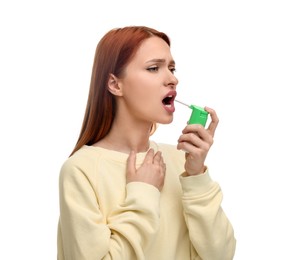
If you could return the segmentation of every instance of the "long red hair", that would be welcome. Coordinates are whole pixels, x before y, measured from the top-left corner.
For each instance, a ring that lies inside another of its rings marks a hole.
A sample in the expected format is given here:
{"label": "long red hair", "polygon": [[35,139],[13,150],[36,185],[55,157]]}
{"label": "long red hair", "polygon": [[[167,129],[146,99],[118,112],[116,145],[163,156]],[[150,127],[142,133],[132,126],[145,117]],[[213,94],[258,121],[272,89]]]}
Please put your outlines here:
{"label": "long red hair", "polygon": [[78,140],[70,156],[84,145],[91,145],[97,142],[106,136],[110,130],[115,116],[116,108],[116,104],[114,96],[108,91],[107,85],[110,74],[114,74],[117,78],[121,76],[125,68],[136,52],[142,41],[150,37],[155,36],[162,38],[170,47],[170,40],[167,35],[152,28],[141,26],[129,26],[127,27],[114,29],[105,34],[98,44],[96,49],[92,71],[89,93],[83,122]]}

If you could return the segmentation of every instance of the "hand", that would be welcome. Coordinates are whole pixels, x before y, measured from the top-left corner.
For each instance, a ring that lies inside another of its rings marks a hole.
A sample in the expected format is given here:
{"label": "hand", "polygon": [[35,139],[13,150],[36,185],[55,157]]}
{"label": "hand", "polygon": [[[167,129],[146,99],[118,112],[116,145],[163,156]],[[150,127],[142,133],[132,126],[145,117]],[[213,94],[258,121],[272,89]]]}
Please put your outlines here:
{"label": "hand", "polygon": [[166,166],[163,160],[163,158],[160,151],[159,151],[155,153],[153,149],[149,149],[141,166],[137,169],[136,168],[136,154],[133,150],[130,154],[127,161],[127,173],[126,175],[127,179],[127,183],[132,182],[144,182],[152,185],[159,189],[160,192],[164,184],[165,173],[166,171]]}
{"label": "hand", "polygon": [[211,118],[211,122],[206,130],[202,125],[198,124],[194,124],[188,125],[183,129],[182,134],[178,140],[177,149],[181,150],[186,151],[185,158],[186,156],[185,168],[186,172],[186,176],[196,175],[205,172],[205,160],[208,153],[213,143],[213,139],[219,120],[217,116],[215,111],[211,108],[205,107],[205,110],[210,113]]}

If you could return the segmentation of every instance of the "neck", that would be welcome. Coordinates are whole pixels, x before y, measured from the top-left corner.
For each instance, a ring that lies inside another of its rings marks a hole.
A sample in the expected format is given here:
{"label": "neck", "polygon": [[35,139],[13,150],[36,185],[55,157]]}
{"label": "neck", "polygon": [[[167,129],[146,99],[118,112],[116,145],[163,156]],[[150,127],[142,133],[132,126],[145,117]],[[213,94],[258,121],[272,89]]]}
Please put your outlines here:
{"label": "neck", "polygon": [[147,123],[148,124],[130,124],[129,122],[125,123],[121,122],[115,120],[108,135],[100,141],[93,145],[102,147],[108,149],[126,153],[130,153],[130,151],[135,151],[136,153],[141,152],[146,152],[149,148],[149,141],[151,129],[152,125]]}

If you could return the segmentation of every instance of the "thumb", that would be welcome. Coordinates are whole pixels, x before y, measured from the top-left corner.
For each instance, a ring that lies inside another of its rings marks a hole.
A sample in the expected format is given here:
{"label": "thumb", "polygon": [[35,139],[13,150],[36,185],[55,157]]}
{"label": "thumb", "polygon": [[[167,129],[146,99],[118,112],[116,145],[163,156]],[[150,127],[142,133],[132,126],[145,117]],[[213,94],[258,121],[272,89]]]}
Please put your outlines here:
{"label": "thumb", "polygon": [[133,176],[131,175],[135,174],[136,170],[136,153],[133,151],[131,151],[127,160],[127,176]]}

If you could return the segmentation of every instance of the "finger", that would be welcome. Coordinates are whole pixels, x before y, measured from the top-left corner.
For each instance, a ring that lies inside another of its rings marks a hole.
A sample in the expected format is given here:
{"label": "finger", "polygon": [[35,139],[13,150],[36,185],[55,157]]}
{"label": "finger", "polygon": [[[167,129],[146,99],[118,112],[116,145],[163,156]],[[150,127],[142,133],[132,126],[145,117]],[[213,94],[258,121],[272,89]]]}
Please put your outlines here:
{"label": "finger", "polygon": [[136,153],[133,151],[131,151],[127,160],[127,170],[129,174],[132,174],[136,172]]}
{"label": "finger", "polygon": [[182,131],[183,134],[187,133],[191,133],[192,132],[197,133],[202,131],[202,133],[204,129],[205,131],[205,129],[202,125],[198,124],[193,124],[189,125],[190,124],[186,125],[184,129]]}
{"label": "finger", "polygon": [[163,157],[161,156],[160,164],[161,162],[161,164],[165,164],[164,161]]}
{"label": "finger", "polygon": [[179,143],[185,142],[186,143],[188,142],[192,144],[197,147],[201,147],[203,144],[203,142],[209,142],[211,138],[209,133],[204,129],[199,129],[199,131],[197,132],[191,132],[184,134],[179,137],[178,142]]}
{"label": "finger", "polygon": [[160,163],[163,169],[165,175],[166,171],[166,165],[163,159],[163,157],[161,157],[161,162]]}
{"label": "finger", "polygon": [[187,153],[194,153],[198,148],[199,150],[199,148],[190,143],[186,142],[182,142],[177,144],[177,149],[180,150],[181,150]]}
{"label": "finger", "polygon": [[162,156],[160,151],[159,151],[154,155],[153,159],[153,163],[155,163],[160,164],[162,159]]}
{"label": "finger", "polygon": [[151,148],[150,148],[146,155],[144,159],[144,162],[149,163],[153,163],[154,155],[154,150]]}
{"label": "finger", "polygon": [[213,142],[213,139],[209,133],[205,130],[201,137],[197,134],[192,133],[186,134],[182,136],[179,138],[177,147],[178,149],[186,151],[186,152],[195,150],[194,149],[194,148],[198,148],[207,151]]}
{"label": "finger", "polygon": [[208,129],[212,136],[214,136],[215,132],[216,129],[219,122],[218,116],[217,116],[216,112],[212,109],[208,107],[205,107],[205,110],[210,114],[211,118],[211,122],[208,127]]}

